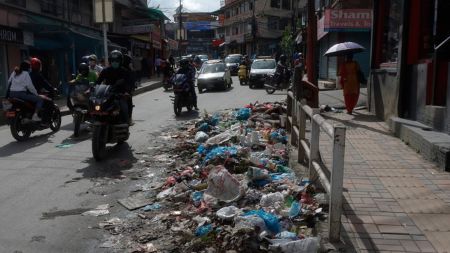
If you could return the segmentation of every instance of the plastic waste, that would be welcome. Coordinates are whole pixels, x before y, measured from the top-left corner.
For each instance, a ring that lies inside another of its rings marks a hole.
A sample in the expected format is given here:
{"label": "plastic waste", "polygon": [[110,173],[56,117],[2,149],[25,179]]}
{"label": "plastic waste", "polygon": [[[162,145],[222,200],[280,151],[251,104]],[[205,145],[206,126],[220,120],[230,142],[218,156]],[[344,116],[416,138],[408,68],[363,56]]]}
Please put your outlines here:
{"label": "plastic waste", "polygon": [[202,123],[197,129],[199,131],[207,132],[211,129],[210,128],[209,124],[205,122],[206,123]]}
{"label": "plastic waste", "polygon": [[198,131],[195,136],[195,141],[199,143],[202,143],[208,140],[209,136],[208,134],[207,134],[203,131]]}
{"label": "plastic waste", "polygon": [[194,204],[194,206],[196,206],[200,205],[200,203],[203,199],[203,192],[197,191],[195,192],[193,192],[191,196],[192,200]]}
{"label": "plastic waste", "polygon": [[294,239],[292,240],[298,239],[298,237],[296,233],[293,233],[288,231],[284,231],[279,233],[275,236],[277,239]]}
{"label": "plastic waste", "polygon": [[207,152],[207,150],[205,146],[203,145],[199,145],[197,149],[197,152],[201,155],[206,154]]}
{"label": "plastic waste", "polygon": [[205,144],[208,145],[220,145],[230,140],[232,137],[233,136],[231,132],[229,131],[225,131],[227,132],[224,132],[215,136],[211,137],[207,140],[206,140]]}
{"label": "plastic waste", "polygon": [[284,130],[282,129],[278,129],[278,130],[271,132],[270,135],[269,139],[274,143],[279,143],[286,144],[288,140],[288,137],[286,135]]}
{"label": "plastic waste", "polygon": [[294,201],[291,206],[289,213],[289,218],[294,218],[300,214],[301,212],[301,206],[298,201]]}
{"label": "plastic waste", "polygon": [[307,238],[299,240],[292,241],[286,242],[276,243],[272,245],[269,245],[269,250],[276,252],[291,253],[296,253],[300,252],[305,253],[315,253],[318,251],[319,247],[319,239],[316,237],[307,237]]}
{"label": "plastic waste", "polygon": [[240,209],[234,206],[229,206],[219,209],[216,213],[217,217],[223,220],[232,220],[242,212]]}
{"label": "plastic waste", "polygon": [[162,207],[161,204],[157,203],[153,203],[153,204],[145,206],[143,209],[143,211],[152,211],[160,209]]}
{"label": "plastic waste", "polygon": [[249,108],[242,108],[238,110],[235,114],[237,120],[246,120],[250,117],[251,111],[251,109]]}
{"label": "plastic waste", "polygon": [[195,234],[197,237],[201,237],[206,235],[212,231],[212,226],[211,224],[207,224],[197,228],[195,232]]}
{"label": "plastic waste", "polygon": [[272,214],[268,213],[263,210],[259,209],[261,210],[253,210],[248,212],[243,215],[245,216],[252,215],[256,215],[263,219],[268,230],[273,233],[276,234],[280,232],[280,226],[279,222],[278,217]]}
{"label": "plastic waste", "polygon": [[170,187],[172,188],[169,188],[157,194],[157,199],[159,200],[166,199],[170,197],[172,197],[176,195],[176,191],[174,187]]}
{"label": "plastic waste", "polygon": [[270,193],[262,196],[261,200],[260,201],[260,205],[263,207],[270,207],[275,205],[278,204],[284,203],[284,197],[282,193],[281,192],[278,192],[274,193]]}
{"label": "plastic waste", "polygon": [[262,179],[270,180],[271,178],[268,171],[264,169],[262,169],[255,167],[249,167],[246,174],[249,179],[252,180],[264,180]]}
{"label": "plastic waste", "polygon": [[257,215],[248,215],[246,216],[237,216],[234,218],[235,226],[236,229],[249,228],[256,228],[260,230],[258,231],[264,231],[267,229],[265,223],[265,222],[262,218]]}
{"label": "plastic waste", "polygon": [[227,158],[229,156],[234,156],[236,155],[238,151],[236,147],[217,147],[215,148],[214,148],[208,152],[205,158],[205,162],[206,162],[217,157]]}
{"label": "plastic waste", "polygon": [[245,189],[241,186],[239,181],[232,175],[228,171],[225,167],[221,166],[217,166],[211,170],[208,176],[208,187],[205,193],[206,193],[218,199],[226,202],[230,202],[235,201],[239,199],[245,195]]}
{"label": "plastic waste", "polygon": [[211,223],[211,220],[207,217],[196,216],[191,219],[195,221],[196,223],[197,221],[198,227],[204,226],[203,225]]}
{"label": "plastic waste", "polygon": [[101,216],[106,215],[110,213],[108,209],[109,208],[109,204],[104,204],[96,207],[95,209],[82,213],[83,216]]}

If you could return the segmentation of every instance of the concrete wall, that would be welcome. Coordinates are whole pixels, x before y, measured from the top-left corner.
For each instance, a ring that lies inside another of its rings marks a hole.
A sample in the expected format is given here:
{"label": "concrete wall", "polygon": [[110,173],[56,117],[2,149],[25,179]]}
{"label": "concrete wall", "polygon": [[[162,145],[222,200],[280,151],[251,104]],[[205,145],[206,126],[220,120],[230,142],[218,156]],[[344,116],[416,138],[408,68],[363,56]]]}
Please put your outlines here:
{"label": "concrete wall", "polygon": [[398,105],[399,85],[397,79],[397,71],[388,69],[382,69],[380,70],[372,70],[368,86],[369,90],[369,108],[372,113],[376,114],[377,117],[383,120],[388,120],[392,116],[398,116]]}

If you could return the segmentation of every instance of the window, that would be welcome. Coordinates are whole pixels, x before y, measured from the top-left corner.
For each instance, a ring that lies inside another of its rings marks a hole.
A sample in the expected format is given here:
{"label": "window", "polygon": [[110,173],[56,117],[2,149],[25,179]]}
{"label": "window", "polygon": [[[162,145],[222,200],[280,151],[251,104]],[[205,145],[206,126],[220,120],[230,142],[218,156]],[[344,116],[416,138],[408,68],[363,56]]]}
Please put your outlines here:
{"label": "window", "polygon": [[289,10],[291,9],[290,2],[290,0],[282,0],[282,9]]}
{"label": "window", "polygon": [[225,12],[225,18],[230,18],[230,11],[229,10]]}
{"label": "window", "polygon": [[26,0],[6,0],[6,3],[22,7],[26,8]]}
{"label": "window", "polygon": [[56,0],[42,0],[40,5],[41,7],[41,12],[46,14],[57,15],[57,5]]}
{"label": "window", "polygon": [[289,20],[287,19],[280,19],[279,22],[279,30],[285,30],[285,29],[288,25],[289,24]]}
{"label": "window", "polygon": [[253,2],[249,2],[249,10],[252,11],[253,9]]}
{"label": "window", "polygon": [[387,6],[386,4],[388,10],[384,10],[387,15],[386,21],[381,29],[383,30],[382,37],[382,44],[381,52],[379,52],[379,62],[389,63],[390,62],[392,63],[397,62],[400,37],[399,30],[401,22],[401,0],[389,0]]}
{"label": "window", "polygon": [[278,18],[276,17],[269,17],[268,20],[268,29],[274,30],[278,30]]}
{"label": "window", "polygon": [[279,10],[280,6],[280,0],[271,0],[271,7],[274,8],[278,8]]}

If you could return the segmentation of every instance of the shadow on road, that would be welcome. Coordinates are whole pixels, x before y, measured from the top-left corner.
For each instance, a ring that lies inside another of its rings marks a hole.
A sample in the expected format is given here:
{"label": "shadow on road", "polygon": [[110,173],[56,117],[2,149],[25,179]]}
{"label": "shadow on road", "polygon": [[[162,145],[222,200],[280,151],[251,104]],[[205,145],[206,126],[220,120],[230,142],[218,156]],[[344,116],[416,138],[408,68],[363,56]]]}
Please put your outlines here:
{"label": "shadow on road", "polygon": [[24,152],[29,149],[31,149],[37,147],[46,143],[52,143],[49,139],[54,133],[52,132],[48,132],[50,133],[34,136],[32,135],[29,140],[21,142],[15,141],[11,135],[11,138],[13,141],[0,148],[0,157],[7,157],[15,154]]}
{"label": "shadow on road", "polygon": [[89,165],[85,168],[77,170],[77,173],[81,173],[83,178],[95,178],[112,177],[116,177],[122,175],[124,170],[131,169],[138,159],[134,155],[134,151],[128,143],[123,143],[125,144],[112,146],[108,147],[107,154],[108,154],[104,161],[98,162],[92,157],[83,162]]}
{"label": "shadow on road", "polygon": [[227,90],[217,89],[211,89],[205,90],[201,93],[203,94],[208,93],[222,93],[231,91],[235,88],[233,86],[230,88],[225,89]]}
{"label": "shadow on road", "polygon": [[179,115],[181,116],[176,116],[175,119],[177,121],[187,121],[199,118],[200,116],[200,112],[198,111],[193,110],[189,112],[188,111],[184,111]]}

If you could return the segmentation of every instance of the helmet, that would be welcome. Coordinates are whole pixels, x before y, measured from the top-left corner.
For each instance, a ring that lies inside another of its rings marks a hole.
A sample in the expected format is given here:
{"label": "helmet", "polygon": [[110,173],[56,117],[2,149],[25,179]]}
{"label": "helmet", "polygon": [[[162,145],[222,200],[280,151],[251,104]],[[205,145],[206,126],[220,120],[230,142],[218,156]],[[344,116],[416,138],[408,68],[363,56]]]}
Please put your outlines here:
{"label": "helmet", "polygon": [[83,75],[87,75],[89,72],[89,68],[88,64],[84,63],[80,63],[80,64],[78,68],[79,73]]}
{"label": "helmet", "polygon": [[188,59],[183,59],[179,61],[179,64],[181,68],[188,68],[190,64],[190,60]]}
{"label": "helmet", "polygon": [[287,58],[284,54],[282,54],[279,59],[281,62],[286,62]]}
{"label": "helmet", "polygon": [[88,63],[89,61],[90,55],[85,55],[87,56],[83,56],[81,59],[81,62]]}
{"label": "helmet", "polygon": [[27,60],[23,60],[25,61],[21,62],[20,66],[20,70],[25,71],[29,71],[30,67],[30,62]]}
{"label": "helmet", "polygon": [[97,62],[97,56],[94,54],[93,54],[88,57],[89,61],[93,61]]}
{"label": "helmet", "polygon": [[37,58],[32,58],[31,61],[31,70],[34,71],[40,71],[41,69],[41,65],[42,67],[41,61]]}
{"label": "helmet", "polygon": [[118,63],[122,64],[123,59],[123,55],[120,51],[116,50],[115,50],[110,53],[109,61],[110,63],[114,62],[118,62]]}

